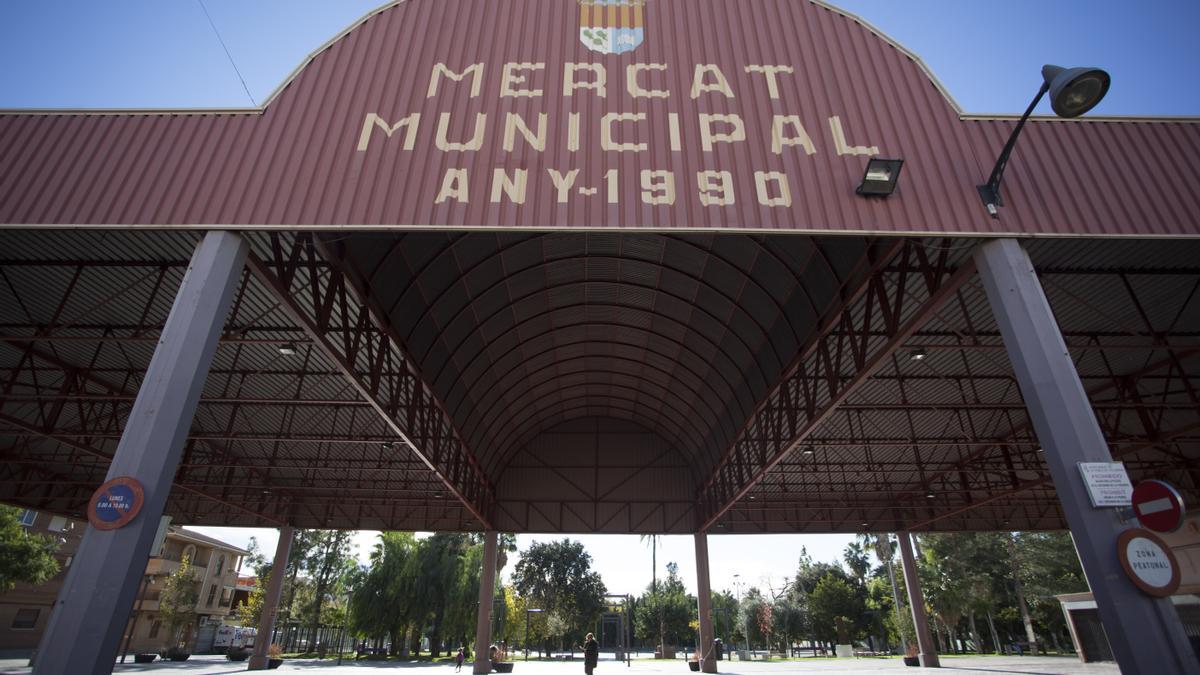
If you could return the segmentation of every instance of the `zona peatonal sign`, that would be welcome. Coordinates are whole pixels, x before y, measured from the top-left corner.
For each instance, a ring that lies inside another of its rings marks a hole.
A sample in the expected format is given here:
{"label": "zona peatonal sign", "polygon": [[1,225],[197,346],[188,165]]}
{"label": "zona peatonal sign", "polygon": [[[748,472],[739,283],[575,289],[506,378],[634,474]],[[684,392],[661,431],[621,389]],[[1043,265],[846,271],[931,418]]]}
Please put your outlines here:
{"label": "zona peatonal sign", "polygon": [[87,514],[90,525],[100,530],[112,530],[120,528],[132,521],[138,514],[144,502],[144,493],[142,485],[133,477],[118,477],[106,482],[95,491],[89,501]]}
{"label": "zona peatonal sign", "polygon": [[1134,529],[1122,532],[1117,541],[1117,552],[1120,563],[1132,582],[1145,593],[1157,597],[1168,597],[1175,593],[1181,583],[1181,575],[1178,563],[1169,546],[1158,536],[1146,530]]}

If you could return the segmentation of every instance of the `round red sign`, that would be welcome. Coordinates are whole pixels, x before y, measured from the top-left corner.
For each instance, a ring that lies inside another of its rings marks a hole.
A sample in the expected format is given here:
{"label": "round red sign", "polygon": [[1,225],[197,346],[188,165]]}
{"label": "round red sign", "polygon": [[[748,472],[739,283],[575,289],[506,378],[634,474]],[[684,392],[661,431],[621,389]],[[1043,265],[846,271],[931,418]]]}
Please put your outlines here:
{"label": "round red sign", "polygon": [[1173,532],[1179,529],[1183,522],[1185,511],[1183,500],[1178,491],[1170,484],[1157,480],[1147,480],[1141,482],[1134,488],[1131,501],[1135,515],[1142,526],[1156,532]]}
{"label": "round red sign", "polygon": [[136,479],[129,477],[117,477],[103,484],[93,494],[88,503],[88,521],[94,528],[101,530],[113,530],[123,527],[135,518],[140,511],[144,500],[144,492],[142,486]]}

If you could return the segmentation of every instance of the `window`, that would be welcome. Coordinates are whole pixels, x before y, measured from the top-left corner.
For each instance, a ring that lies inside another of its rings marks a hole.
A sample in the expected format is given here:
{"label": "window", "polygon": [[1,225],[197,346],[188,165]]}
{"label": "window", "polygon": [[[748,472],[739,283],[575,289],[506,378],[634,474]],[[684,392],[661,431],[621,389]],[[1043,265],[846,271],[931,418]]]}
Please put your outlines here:
{"label": "window", "polygon": [[225,563],[225,557],[223,554],[219,556],[215,572],[215,575],[220,576],[223,571]]}
{"label": "window", "polygon": [[210,588],[207,599],[206,606],[211,607],[214,605],[217,588],[217,584],[213,584]]}
{"label": "window", "polygon": [[185,548],[182,554],[181,559],[188,559],[194,566],[196,563],[196,546],[189,544]]}
{"label": "window", "polygon": [[152,623],[148,637],[151,639],[157,638],[161,627],[161,620],[156,620]]}
{"label": "window", "polygon": [[231,604],[232,600],[233,594],[234,589],[230,587],[224,587],[222,593],[221,600],[220,602],[221,606],[227,607]]}
{"label": "window", "polygon": [[31,630],[35,628],[41,610],[37,608],[23,608],[17,610],[13,620],[11,628],[15,630]]}
{"label": "window", "polygon": [[21,525],[27,527],[31,527],[36,519],[37,511],[26,509],[20,513],[18,518]]}

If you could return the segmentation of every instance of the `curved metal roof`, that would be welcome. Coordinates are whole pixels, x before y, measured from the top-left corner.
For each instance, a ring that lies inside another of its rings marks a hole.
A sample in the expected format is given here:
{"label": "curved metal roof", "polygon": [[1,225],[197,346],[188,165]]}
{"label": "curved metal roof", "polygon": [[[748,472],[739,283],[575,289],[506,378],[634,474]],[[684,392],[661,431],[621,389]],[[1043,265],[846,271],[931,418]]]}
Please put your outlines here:
{"label": "curved metal roof", "polygon": [[[502,529],[559,532],[689,532],[709,519],[714,532],[860,531],[864,529],[1061,528],[1054,493],[982,292],[969,274],[931,311],[931,275],[946,279],[969,258],[972,241],[816,238],[796,236],[485,233],[329,234],[311,242],[306,235],[250,235],[256,260],[240,288],[200,404],[167,510],[181,523],[452,530],[480,528],[478,513]],[[0,249],[0,500],[76,516],[106,469],[197,235],[193,232],[2,231]],[[1194,499],[1199,493],[1200,270],[1195,242],[1044,240],[1028,244],[1113,453],[1138,477],[1168,478]],[[805,416],[801,389],[822,392],[856,382],[792,449],[764,470],[758,459],[786,423],[772,411]],[[498,312],[514,316],[521,297],[555,329],[522,333],[515,343],[479,335]],[[719,513],[709,506],[726,472],[739,482],[729,508]],[[688,317],[636,325],[646,305],[665,317],[695,303]],[[566,326],[564,311],[598,320],[576,333]],[[804,354],[835,367],[815,381]],[[916,328],[897,341],[889,328],[917,319]],[[861,365],[873,360],[880,366],[858,382]],[[555,289],[573,302],[548,304]],[[818,319],[808,304],[824,297]],[[795,407],[776,407],[781,391]],[[687,345],[710,349],[697,359]]]}

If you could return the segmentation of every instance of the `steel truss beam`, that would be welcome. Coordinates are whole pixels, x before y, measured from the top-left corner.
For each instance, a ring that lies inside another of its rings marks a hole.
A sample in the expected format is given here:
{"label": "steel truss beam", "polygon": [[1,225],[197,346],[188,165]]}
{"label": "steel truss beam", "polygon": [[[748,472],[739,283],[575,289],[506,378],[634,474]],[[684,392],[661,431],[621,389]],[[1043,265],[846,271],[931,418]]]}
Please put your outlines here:
{"label": "steel truss beam", "polygon": [[[968,258],[956,269],[949,268],[947,248],[931,258],[920,241],[908,240],[897,242],[873,264],[859,286],[838,310],[825,318],[820,327],[749,419],[697,496],[703,516],[698,530],[707,531],[795,448],[802,443],[849,398],[851,394],[889,361],[891,355],[974,275],[974,265]],[[897,270],[887,269],[894,262],[900,263]],[[853,374],[848,380],[842,376],[848,372]]]}
{"label": "steel truss beam", "polygon": [[366,299],[370,296],[359,287],[357,278],[349,276],[342,261],[307,233],[288,240],[282,234],[270,234],[270,255],[265,260],[252,252],[247,265],[254,277],[268,289],[283,309],[308,336],[314,346],[342,372],[356,391],[485,529],[493,529],[488,512],[494,500],[494,490],[445,409],[383,314]]}

